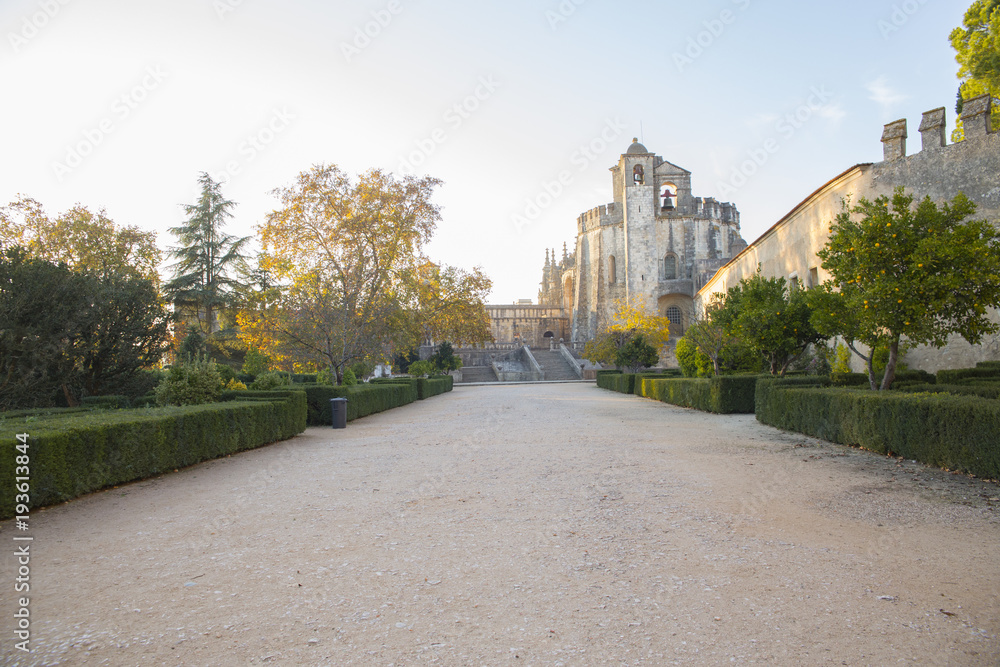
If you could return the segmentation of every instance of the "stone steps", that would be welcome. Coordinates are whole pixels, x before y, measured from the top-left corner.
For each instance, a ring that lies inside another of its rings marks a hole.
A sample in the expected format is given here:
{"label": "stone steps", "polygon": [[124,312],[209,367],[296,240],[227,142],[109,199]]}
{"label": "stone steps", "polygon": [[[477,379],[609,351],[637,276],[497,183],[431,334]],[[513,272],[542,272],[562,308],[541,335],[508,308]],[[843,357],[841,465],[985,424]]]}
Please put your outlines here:
{"label": "stone steps", "polygon": [[492,366],[469,366],[462,368],[462,383],[485,382],[497,382],[497,378],[493,370]]}
{"label": "stone steps", "polygon": [[544,372],[544,381],[553,381],[576,380],[580,379],[570,366],[561,353],[548,350],[536,350],[532,349],[532,354]]}

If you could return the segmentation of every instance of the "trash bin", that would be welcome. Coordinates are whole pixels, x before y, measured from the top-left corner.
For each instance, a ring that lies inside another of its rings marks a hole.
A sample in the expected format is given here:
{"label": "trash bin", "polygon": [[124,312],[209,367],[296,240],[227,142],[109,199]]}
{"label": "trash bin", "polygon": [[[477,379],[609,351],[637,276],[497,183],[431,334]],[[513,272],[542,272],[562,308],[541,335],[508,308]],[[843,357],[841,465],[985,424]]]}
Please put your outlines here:
{"label": "trash bin", "polygon": [[332,425],[334,429],[342,429],[346,428],[347,416],[347,398],[330,398],[332,415]]}

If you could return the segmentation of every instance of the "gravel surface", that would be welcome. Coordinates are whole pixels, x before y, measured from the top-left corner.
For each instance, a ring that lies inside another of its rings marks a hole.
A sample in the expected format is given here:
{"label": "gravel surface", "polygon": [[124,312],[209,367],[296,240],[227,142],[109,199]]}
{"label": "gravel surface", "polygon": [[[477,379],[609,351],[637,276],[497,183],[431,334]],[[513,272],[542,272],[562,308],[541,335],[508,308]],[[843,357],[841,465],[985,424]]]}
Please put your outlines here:
{"label": "gravel surface", "polygon": [[[449,394],[350,423],[346,430],[312,428],[296,439],[34,512],[31,607],[34,652],[28,657],[12,648],[14,558],[4,556],[0,662],[11,665],[813,665],[997,665],[1000,661],[1000,489],[997,485],[772,429],[747,416],[714,416],[578,384],[459,387]],[[5,521],[0,529],[9,546],[13,527]]]}

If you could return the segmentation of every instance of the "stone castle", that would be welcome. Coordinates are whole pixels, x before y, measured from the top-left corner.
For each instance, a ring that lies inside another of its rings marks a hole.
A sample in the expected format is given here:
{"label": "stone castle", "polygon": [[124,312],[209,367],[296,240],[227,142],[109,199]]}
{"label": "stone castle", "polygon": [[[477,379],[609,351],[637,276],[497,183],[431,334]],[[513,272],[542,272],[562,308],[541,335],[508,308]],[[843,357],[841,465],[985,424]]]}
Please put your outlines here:
{"label": "stone castle", "polygon": [[[611,170],[614,201],[578,217],[578,232],[572,252],[564,245],[560,258],[554,249],[546,252],[538,305],[489,306],[496,341],[542,347],[561,340],[578,344],[593,339],[617,299],[626,299],[669,318],[674,340],[713,298],[760,268],[765,276],[798,279],[806,287],[816,286],[828,278],[815,254],[826,244],[829,226],[845,200],[889,195],[899,186],[920,198],[928,196],[940,204],[962,192],[978,205],[977,218],[985,218],[1000,226],[1000,133],[991,128],[992,99],[987,95],[964,102],[962,117],[965,140],[949,145],[945,142],[946,112],[943,107],[924,113],[920,123],[921,151],[906,155],[907,123],[905,118],[883,126],[883,162],[857,164],[821,186],[749,246],[741,237],[739,212],[733,204],[692,196],[691,173],[651,153],[636,139]],[[912,367],[933,371],[974,365],[977,361],[1000,359],[1000,337],[994,336],[974,347],[956,337],[943,349],[917,347],[904,360]]]}
{"label": "stone castle", "polygon": [[572,254],[564,245],[562,259],[547,251],[539,299],[540,306],[560,308],[568,322],[570,341],[585,341],[594,338],[614,302],[624,299],[670,318],[672,335],[681,336],[692,315],[695,294],[722,266],[748,246],[740,234],[740,215],[734,204],[693,196],[690,172],[648,151],[636,138],[611,170],[614,201],[589,211],[578,217],[578,232]]}

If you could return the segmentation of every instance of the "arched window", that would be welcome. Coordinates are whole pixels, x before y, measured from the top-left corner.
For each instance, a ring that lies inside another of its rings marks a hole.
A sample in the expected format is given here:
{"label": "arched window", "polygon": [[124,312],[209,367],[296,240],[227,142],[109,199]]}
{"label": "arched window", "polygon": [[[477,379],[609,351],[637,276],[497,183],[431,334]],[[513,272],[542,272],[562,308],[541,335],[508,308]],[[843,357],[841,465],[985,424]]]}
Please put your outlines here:
{"label": "arched window", "polygon": [[677,277],[677,257],[672,253],[668,253],[664,258],[664,280],[675,280]]}
{"label": "arched window", "polygon": [[608,280],[609,284],[615,284],[617,281],[616,260],[613,255],[608,258],[608,274],[609,272]]}
{"label": "arched window", "polygon": [[633,170],[633,177],[634,183],[640,185],[644,183],[644,170],[642,165],[636,165]]}
{"label": "arched window", "polygon": [[670,332],[671,336],[683,334],[683,318],[681,309],[676,306],[671,306],[666,309],[666,316],[670,324]]}

